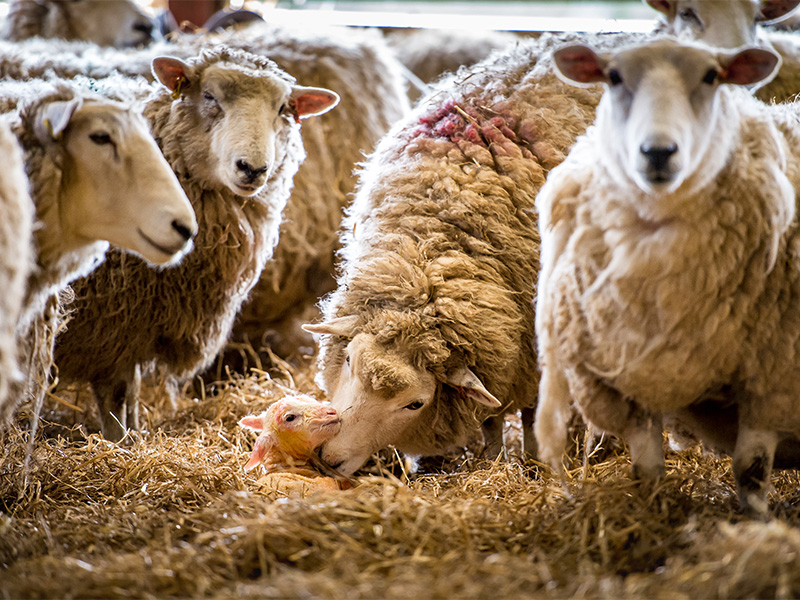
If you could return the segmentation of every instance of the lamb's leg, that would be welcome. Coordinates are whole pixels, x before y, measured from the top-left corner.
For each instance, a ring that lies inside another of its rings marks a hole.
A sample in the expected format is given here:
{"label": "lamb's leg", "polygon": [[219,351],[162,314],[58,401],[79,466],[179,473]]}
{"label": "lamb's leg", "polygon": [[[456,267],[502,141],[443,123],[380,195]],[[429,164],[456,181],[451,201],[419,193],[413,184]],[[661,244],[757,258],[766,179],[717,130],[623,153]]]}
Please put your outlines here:
{"label": "lamb's leg", "polygon": [[140,365],[136,365],[134,369],[133,375],[127,386],[126,391],[125,405],[127,421],[126,425],[130,429],[137,431],[140,429],[139,416],[139,400],[141,392],[141,388],[142,382]]}
{"label": "lamb's leg", "polygon": [[521,418],[523,433],[523,454],[524,460],[536,460],[538,452],[536,440],[533,429],[535,412],[535,408],[523,408],[521,411]]}
{"label": "lamb's leg", "polygon": [[123,381],[112,382],[93,383],[92,387],[99,410],[102,434],[107,440],[118,442],[125,436],[127,425],[127,382]]}
{"label": "lamb's leg", "polygon": [[778,441],[778,436],[775,432],[753,429],[741,421],[733,457],[733,468],[737,486],[740,505],[744,512],[755,518],[766,519],[768,514],[768,506],[766,496],[773,464],[774,456]]}
{"label": "lamb's leg", "polygon": [[623,433],[623,437],[629,446],[631,454],[634,479],[645,480],[655,480],[664,476],[665,472],[663,441],[663,426],[661,416],[637,407],[631,413]]}
{"label": "lamb's leg", "polygon": [[482,427],[485,444],[485,457],[491,460],[495,460],[501,454],[505,457],[503,438],[504,417],[501,415],[488,418],[483,422]]}

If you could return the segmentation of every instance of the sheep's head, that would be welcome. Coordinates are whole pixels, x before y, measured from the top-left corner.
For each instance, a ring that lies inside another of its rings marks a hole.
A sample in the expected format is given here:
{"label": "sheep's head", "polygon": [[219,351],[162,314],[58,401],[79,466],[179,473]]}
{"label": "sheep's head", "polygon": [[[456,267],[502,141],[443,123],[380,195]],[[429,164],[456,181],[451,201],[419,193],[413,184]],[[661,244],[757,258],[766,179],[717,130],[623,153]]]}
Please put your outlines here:
{"label": "sheep's head", "polygon": [[310,460],[315,449],[333,437],[340,430],[340,419],[336,410],[309,397],[296,395],[286,397],[276,402],[260,415],[248,416],[239,421],[240,425],[259,433],[254,449],[244,469],[248,471],[263,463],[268,472],[275,471],[295,466],[302,466]]}
{"label": "sheep's head", "polygon": [[212,187],[225,188],[240,196],[256,195],[269,179],[276,164],[280,132],[293,121],[321,114],[333,108],[339,101],[338,95],[326,89],[297,86],[275,68],[260,68],[240,65],[234,60],[222,60],[196,68],[176,58],[161,57],[154,59],[152,66],[156,78],[173,93],[173,97],[184,104],[183,118],[192,120],[189,124],[196,136],[207,136],[205,147],[206,155],[193,157],[193,175]]}
{"label": "sheep's head", "polygon": [[726,161],[733,146],[732,129],[722,119],[718,95],[721,84],[753,85],[771,76],[780,63],[780,57],[770,50],[751,48],[735,51],[721,51],[698,45],[682,45],[669,39],[600,55],[585,46],[572,46],[560,49],[554,55],[559,74],[569,82],[579,85],[601,81],[609,86],[597,111],[598,138],[605,144],[600,157],[615,177],[626,183],[631,181],[646,193],[670,194],[685,184],[700,187],[713,178]]}
{"label": "sheep's head", "polygon": [[[35,0],[46,12],[43,16],[41,37],[53,37],[62,36],[72,40],[89,41],[102,46],[133,47],[148,44],[153,40],[153,21],[142,11],[133,0]],[[14,10],[13,3],[9,10]]]}
{"label": "sheep's head", "polygon": [[30,115],[34,120],[33,129],[40,143],[60,161],[61,178],[57,210],[63,237],[62,243],[76,247],[104,240],[139,255],[149,262],[162,265],[175,263],[191,248],[197,225],[194,212],[175,175],[158,148],[141,113],[127,105],[98,98],[76,97],[66,100],[47,101],[38,104]]}
{"label": "sheep's head", "polygon": [[342,417],[342,428],[339,434],[323,445],[321,455],[324,460],[344,475],[350,475],[366,462],[372,453],[390,445],[411,453],[429,453],[432,448],[439,449],[436,441],[420,435],[420,430],[432,432],[433,428],[424,427],[438,414],[435,408],[441,385],[454,387],[461,396],[475,403],[497,408],[502,405],[484,386],[477,376],[464,364],[446,370],[438,377],[422,364],[423,360],[401,342],[384,340],[374,334],[358,331],[358,317],[342,317],[325,323],[303,326],[309,332],[337,336],[340,342],[330,345],[322,381],[334,407]]}
{"label": "sheep's head", "polygon": [[644,0],[645,3],[661,13],[664,21],[663,31],[687,39],[702,41],[709,45],[724,48],[734,48],[757,43],[756,27],[757,23],[770,23],[779,21],[788,16],[800,5],[800,0]]}

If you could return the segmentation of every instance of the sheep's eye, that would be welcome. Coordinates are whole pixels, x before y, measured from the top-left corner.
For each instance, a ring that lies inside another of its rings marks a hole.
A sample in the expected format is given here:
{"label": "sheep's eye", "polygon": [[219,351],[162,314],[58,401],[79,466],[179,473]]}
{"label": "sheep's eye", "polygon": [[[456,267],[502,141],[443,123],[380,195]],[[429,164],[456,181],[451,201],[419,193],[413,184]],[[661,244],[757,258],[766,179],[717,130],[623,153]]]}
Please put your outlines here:
{"label": "sheep's eye", "polygon": [[617,70],[611,70],[608,76],[610,84],[614,86],[618,85],[622,83],[622,78]]}
{"label": "sheep's eye", "polygon": [[349,367],[350,365],[350,354],[346,355],[345,362]]}
{"label": "sheep's eye", "polygon": [[702,82],[708,84],[712,84],[716,81],[718,74],[717,70],[711,68],[704,76]]}
{"label": "sheep's eye", "polygon": [[98,133],[94,133],[89,135],[91,141],[98,145],[102,145],[111,144],[112,140],[109,134],[102,132]]}
{"label": "sheep's eye", "polygon": [[285,103],[281,105],[278,111],[279,116],[280,115],[284,112],[286,108],[286,104]]}
{"label": "sheep's eye", "polygon": [[680,11],[679,16],[682,20],[687,21],[692,21],[699,22],[699,18],[693,9],[689,8]]}
{"label": "sheep's eye", "polygon": [[285,416],[284,421],[286,422],[290,422],[294,421],[297,417],[297,415],[293,414],[289,414]]}
{"label": "sheep's eye", "polygon": [[423,402],[418,400],[411,403],[402,408],[414,411],[418,410],[423,407],[424,403]]}
{"label": "sheep's eye", "polygon": [[204,91],[203,94],[203,98],[208,101],[212,102],[216,102],[216,98],[210,93],[208,91]]}

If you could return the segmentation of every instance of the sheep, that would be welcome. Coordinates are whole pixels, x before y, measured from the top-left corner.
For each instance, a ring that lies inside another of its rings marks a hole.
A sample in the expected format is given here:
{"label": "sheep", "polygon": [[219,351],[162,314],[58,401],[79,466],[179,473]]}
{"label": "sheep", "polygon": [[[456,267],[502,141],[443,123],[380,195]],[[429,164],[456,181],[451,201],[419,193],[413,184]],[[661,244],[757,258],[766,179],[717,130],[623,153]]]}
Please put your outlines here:
{"label": "sheep", "polygon": [[0,126],[0,154],[4,157],[3,174],[0,178],[0,248],[0,285],[4,291],[0,299],[0,414],[8,402],[10,383],[19,380],[21,376],[17,360],[16,327],[22,313],[26,280],[32,268],[32,239],[21,232],[33,232],[34,209],[28,190],[28,182],[25,172],[21,149],[7,122],[1,121]]}
{"label": "sheep", "polygon": [[0,38],[17,42],[33,37],[54,38],[89,41],[103,46],[130,47],[145,45],[153,41],[153,22],[137,5],[134,0],[9,0],[9,11],[0,31]]}
{"label": "sheep", "polygon": [[683,39],[699,40],[716,47],[731,48],[755,44],[778,51],[782,58],[781,69],[770,82],[761,82],[761,86],[756,92],[756,96],[765,101],[783,102],[793,100],[800,91],[800,54],[796,36],[791,33],[773,31],[762,27],[787,19],[800,5],[800,0],[642,0],[659,12],[660,20],[655,32],[673,35]]}
{"label": "sheep", "polygon": [[[199,225],[194,251],[177,267],[157,272],[131,257],[113,251],[92,275],[74,284],[75,299],[68,328],[60,335],[56,348],[56,363],[63,380],[90,383],[100,409],[103,436],[112,440],[122,439],[126,428],[138,428],[138,396],[142,375],[154,374],[171,379],[188,379],[212,360],[228,338],[236,312],[257,280],[276,242],[282,210],[290,191],[292,179],[303,157],[299,120],[326,112],[336,104],[339,96],[326,89],[300,86],[267,58],[220,46],[186,62],[170,56],[153,60],[153,71],[160,84],[145,103],[144,114],[163,153],[179,179],[196,212]],[[108,86],[124,86],[123,77]]]}
{"label": "sheep", "polygon": [[0,407],[0,423],[7,422],[17,405],[30,395],[38,408],[45,388],[35,382],[46,382],[53,342],[40,332],[51,332],[56,323],[52,305],[58,293],[76,278],[84,276],[101,262],[110,243],[139,255],[150,263],[168,266],[180,260],[189,249],[197,226],[194,213],[176,178],[157,147],[142,116],[131,101],[112,101],[78,84],[63,82],[7,82],[0,84],[0,108],[21,146],[37,223],[36,228],[19,230],[16,234],[33,241],[35,265],[28,274],[22,310],[15,333],[28,380]]}
{"label": "sheep", "polygon": [[[723,51],[668,40],[601,55],[582,45],[560,49],[554,57],[562,77],[578,83],[603,82],[608,88],[597,111],[596,124],[576,144],[566,161],[551,172],[536,201],[542,235],[541,264],[536,308],[538,351],[542,371],[535,430],[542,456],[557,468],[564,446],[565,421],[574,400],[586,420],[602,430],[622,436],[630,447],[634,477],[650,480],[663,475],[662,421],[674,418],[701,425],[713,422],[715,401],[720,417],[718,438],[732,438],[733,469],[742,508],[758,517],[767,514],[766,490],[778,446],[780,459],[790,462],[800,433],[796,395],[797,382],[798,316],[793,296],[800,293],[796,192],[800,187],[798,109],[793,105],[765,105],[734,86],[753,85],[771,76],[781,61],[775,52],[757,48]],[[713,410],[703,419],[698,412]]]}

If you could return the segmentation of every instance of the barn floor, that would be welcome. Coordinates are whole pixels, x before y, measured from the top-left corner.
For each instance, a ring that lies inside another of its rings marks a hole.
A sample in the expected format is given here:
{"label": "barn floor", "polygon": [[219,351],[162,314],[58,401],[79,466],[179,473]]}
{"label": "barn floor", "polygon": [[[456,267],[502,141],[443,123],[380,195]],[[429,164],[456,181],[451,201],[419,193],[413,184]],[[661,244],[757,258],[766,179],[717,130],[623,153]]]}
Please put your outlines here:
{"label": "barn floor", "polygon": [[[783,598],[800,596],[800,480],[796,472],[777,473],[771,503],[774,518],[768,523],[754,522],[737,514],[729,461],[702,455],[698,449],[668,454],[668,477],[655,488],[644,489],[629,481],[627,456],[619,453],[569,472],[568,496],[558,480],[534,465],[481,462],[468,453],[434,473],[407,475],[403,464],[388,452],[373,463],[354,489],[290,497],[257,484],[257,476],[243,471],[254,437],[235,424],[243,415],[260,411],[289,387],[313,392],[309,365],[295,371],[285,369],[271,378],[262,372],[228,385],[220,394],[200,400],[185,395],[174,414],[159,397],[150,400],[145,419],[149,433],[133,435],[126,445],[114,445],[94,435],[51,436],[37,440],[25,486],[22,471],[26,434],[15,428],[0,439],[0,598],[302,597],[339,598],[503,598],[514,597]],[[91,408],[81,396],[71,398],[83,414],[48,399],[48,419],[91,423]]]}

